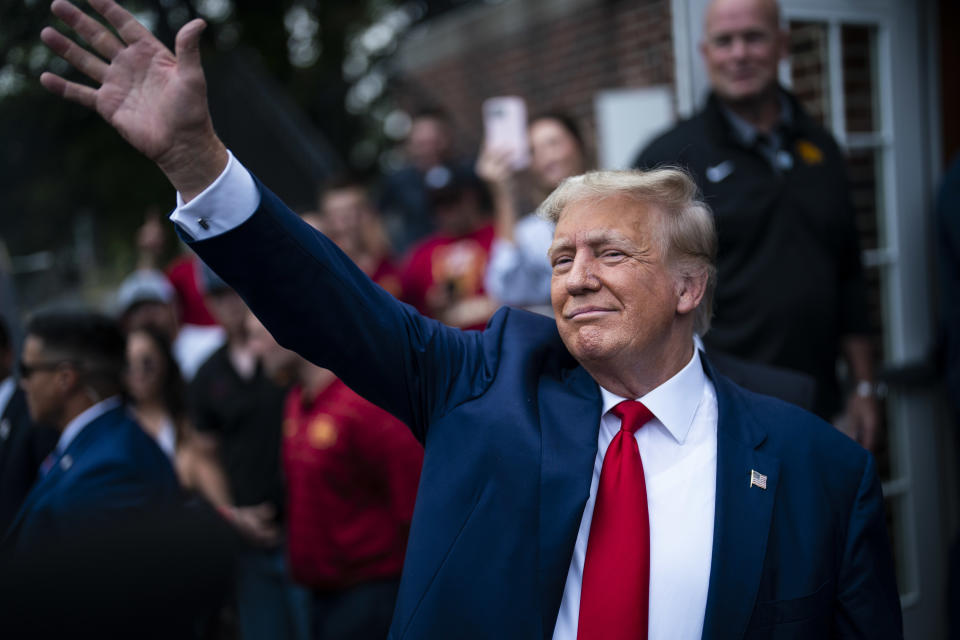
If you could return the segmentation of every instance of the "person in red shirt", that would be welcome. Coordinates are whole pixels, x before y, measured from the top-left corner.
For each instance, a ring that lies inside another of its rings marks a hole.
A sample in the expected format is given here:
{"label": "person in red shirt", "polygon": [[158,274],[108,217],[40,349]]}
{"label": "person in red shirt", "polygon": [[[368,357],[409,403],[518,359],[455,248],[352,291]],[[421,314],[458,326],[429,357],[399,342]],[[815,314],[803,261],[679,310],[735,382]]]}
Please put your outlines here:
{"label": "person in red shirt", "polygon": [[[283,428],[282,457],[287,493],[287,549],[292,578],[313,591],[315,640],[354,639],[382,640],[387,635],[392,618],[423,457],[423,449],[403,423],[354,393],[331,373],[280,347],[253,316],[248,317],[249,341],[270,374],[291,376],[295,382],[286,398]],[[320,211],[303,214],[304,219],[330,236],[354,261],[387,291],[399,293],[400,279],[388,259],[378,219],[361,184],[348,180],[339,180],[327,186],[320,197]]]}
{"label": "person in red shirt", "polygon": [[333,179],[322,188],[319,199],[319,211],[303,213],[301,217],[330,238],[375,282],[398,299],[403,297],[401,275],[391,259],[391,251],[379,213],[374,207],[362,182],[350,176],[342,176]]}
{"label": "person in red shirt", "polygon": [[205,303],[200,274],[201,263],[195,254],[191,252],[182,253],[163,269],[162,264],[167,251],[167,230],[161,219],[161,210],[151,207],[145,214],[143,223],[136,232],[135,240],[137,251],[137,271],[163,270],[175,293],[180,322],[186,325],[204,327],[215,326],[219,324]]}
{"label": "person in red shirt", "polygon": [[218,323],[206,304],[200,280],[201,263],[194,253],[183,253],[172,261],[167,267],[165,271],[167,277],[173,286],[180,304],[182,322],[189,325],[204,326],[216,326]]}
{"label": "person in red shirt", "polygon": [[484,185],[471,170],[439,166],[430,170],[425,177],[437,230],[412,249],[403,272],[404,299],[423,313],[449,325],[467,329],[482,329],[498,305],[484,291],[484,275],[495,231],[490,216],[490,199]]}
{"label": "person in red shirt", "polygon": [[287,396],[284,425],[283,458],[288,494],[288,545],[291,570],[296,581],[314,590],[315,638],[384,638],[389,630],[401,572],[423,456],[422,448],[402,422],[355,394],[329,371],[301,361],[298,371],[298,382]]}

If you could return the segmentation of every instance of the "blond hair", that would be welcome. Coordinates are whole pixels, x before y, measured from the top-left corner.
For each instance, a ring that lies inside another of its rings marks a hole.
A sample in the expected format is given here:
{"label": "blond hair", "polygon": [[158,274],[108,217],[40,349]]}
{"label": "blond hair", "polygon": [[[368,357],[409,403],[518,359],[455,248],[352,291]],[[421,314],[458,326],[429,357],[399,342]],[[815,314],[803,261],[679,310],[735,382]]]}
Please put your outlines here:
{"label": "blond hair", "polygon": [[686,171],[673,167],[664,167],[648,171],[594,171],[567,179],[558,186],[537,209],[538,215],[556,224],[565,208],[575,202],[586,200],[597,201],[613,197],[625,197],[654,207],[660,212],[662,252],[669,267],[683,276],[707,276],[706,290],[694,314],[694,331],[702,336],[709,330],[712,312],[713,296],[716,284],[716,265],[717,240],[712,211],[700,197],[696,183]]}

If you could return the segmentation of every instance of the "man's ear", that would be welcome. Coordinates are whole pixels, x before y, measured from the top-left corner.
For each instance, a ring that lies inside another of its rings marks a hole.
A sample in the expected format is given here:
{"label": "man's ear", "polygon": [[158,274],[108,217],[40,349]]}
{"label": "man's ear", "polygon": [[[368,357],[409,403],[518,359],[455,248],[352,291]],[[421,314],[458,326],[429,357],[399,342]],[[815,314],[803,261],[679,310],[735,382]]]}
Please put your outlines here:
{"label": "man's ear", "polygon": [[61,365],[56,371],[55,382],[59,391],[66,393],[77,387],[80,381],[80,377],[78,372],[74,367]]}
{"label": "man's ear", "polygon": [[684,315],[693,312],[697,307],[705,294],[708,280],[708,274],[706,269],[684,270],[677,274],[676,280],[677,306],[676,310],[679,315]]}

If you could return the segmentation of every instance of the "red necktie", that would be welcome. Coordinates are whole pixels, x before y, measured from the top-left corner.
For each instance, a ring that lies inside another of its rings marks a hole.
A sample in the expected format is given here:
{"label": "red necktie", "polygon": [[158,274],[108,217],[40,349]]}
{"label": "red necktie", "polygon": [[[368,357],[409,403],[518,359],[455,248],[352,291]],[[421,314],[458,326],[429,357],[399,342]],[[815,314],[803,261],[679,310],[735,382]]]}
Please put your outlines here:
{"label": "red necktie", "polygon": [[643,467],[634,432],[654,416],[641,402],[623,401],[610,410],[621,419],[621,428],[610,443],[603,460],[588,541],[582,580],[577,639],[582,640],[645,640],[648,636],[649,581],[650,565],[650,537],[647,498]]}

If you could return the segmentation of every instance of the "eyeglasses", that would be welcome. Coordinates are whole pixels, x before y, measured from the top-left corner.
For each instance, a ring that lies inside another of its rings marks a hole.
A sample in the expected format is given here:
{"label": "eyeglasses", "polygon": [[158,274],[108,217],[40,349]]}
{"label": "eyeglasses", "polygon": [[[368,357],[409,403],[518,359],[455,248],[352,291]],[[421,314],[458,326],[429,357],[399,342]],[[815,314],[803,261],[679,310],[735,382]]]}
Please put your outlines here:
{"label": "eyeglasses", "polygon": [[72,360],[62,360],[47,362],[41,362],[32,364],[28,364],[21,359],[19,363],[19,370],[21,379],[27,379],[35,373],[39,371],[51,371],[56,369],[65,364],[76,365]]}

